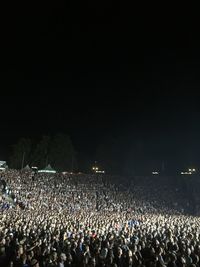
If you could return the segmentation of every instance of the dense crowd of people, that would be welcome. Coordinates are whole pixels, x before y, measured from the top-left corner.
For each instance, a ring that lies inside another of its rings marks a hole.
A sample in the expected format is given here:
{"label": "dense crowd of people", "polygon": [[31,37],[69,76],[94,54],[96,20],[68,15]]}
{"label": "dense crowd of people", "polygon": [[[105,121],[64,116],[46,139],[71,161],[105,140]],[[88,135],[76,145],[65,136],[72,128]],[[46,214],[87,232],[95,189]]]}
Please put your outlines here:
{"label": "dense crowd of people", "polygon": [[200,267],[200,217],[187,214],[192,205],[191,200],[185,196],[185,192],[167,178],[162,180],[158,178],[136,177],[130,182],[117,177],[111,177],[104,175],[65,174],[61,173],[52,174],[36,173],[28,171],[7,170],[1,174],[0,217],[0,266],[19,267],[117,267],[151,266],[156,267]]}

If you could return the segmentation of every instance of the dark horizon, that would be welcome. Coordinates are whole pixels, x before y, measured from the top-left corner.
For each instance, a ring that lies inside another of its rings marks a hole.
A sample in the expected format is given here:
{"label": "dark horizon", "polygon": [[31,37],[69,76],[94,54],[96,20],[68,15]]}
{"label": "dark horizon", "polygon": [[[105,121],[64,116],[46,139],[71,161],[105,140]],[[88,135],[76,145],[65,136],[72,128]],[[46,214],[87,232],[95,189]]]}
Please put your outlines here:
{"label": "dark horizon", "polygon": [[122,161],[125,169],[134,169],[137,164],[141,169],[148,165],[157,168],[164,162],[169,171],[191,167],[199,168],[200,164],[198,153],[200,149],[200,127],[199,123],[200,115],[199,99],[200,75],[200,61],[199,42],[197,22],[192,15],[187,20],[180,16],[170,17],[170,21],[164,16],[155,17],[151,14],[138,14],[124,13],[122,9],[116,11],[110,3],[105,7],[94,4],[67,7],[62,3],[53,7],[49,6],[47,12],[42,9],[38,11],[34,11],[29,15],[20,13],[19,18],[10,24],[15,27],[5,26],[4,50],[5,56],[1,64],[1,105],[0,160],[8,159],[11,147],[21,137],[29,137],[37,140],[41,135],[62,132],[69,134],[76,150],[81,158],[86,158],[91,162],[97,161],[96,152],[100,146],[109,147],[110,152],[109,159],[119,165]]}

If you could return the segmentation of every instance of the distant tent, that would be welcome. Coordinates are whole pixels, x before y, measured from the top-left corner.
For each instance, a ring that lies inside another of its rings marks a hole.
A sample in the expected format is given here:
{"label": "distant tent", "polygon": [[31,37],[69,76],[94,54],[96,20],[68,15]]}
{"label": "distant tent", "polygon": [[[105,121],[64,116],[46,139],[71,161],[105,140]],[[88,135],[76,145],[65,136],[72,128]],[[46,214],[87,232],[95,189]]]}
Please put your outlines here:
{"label": "distant tent", "polygon": [[31,170],[30,166],[28,164],[22,169],[26,171],[27,171]]}
{"label": "distant tent", "polygon": [[8,168],[7,164],[6,166],[6,161],[0,161],[0,170],[2,170],[2,171]]}
{"label": "distant tent", "polygon": [[38,171],[40,173],[56,173],[56,171],[52,168],[50,164],[48,164],[46,168]]}
{"label": "distant tent", "polygon": [[0,166],[2,166],[6,164],[6,161],[0,161]]}

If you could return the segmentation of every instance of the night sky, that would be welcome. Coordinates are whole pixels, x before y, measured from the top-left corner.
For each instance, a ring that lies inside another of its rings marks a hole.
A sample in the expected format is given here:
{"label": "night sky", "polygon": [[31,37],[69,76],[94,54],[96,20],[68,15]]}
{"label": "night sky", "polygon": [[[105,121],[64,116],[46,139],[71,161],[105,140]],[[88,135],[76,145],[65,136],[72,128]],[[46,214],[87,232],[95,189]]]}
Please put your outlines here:
{"label": "night sky", "polygon": [[3,58],[1,62],[1,101],[0,105],[1,119],[0,142],[0,160],[8,159],[11,146],[21,137],[39,138],[42,134],[54,134],[58,132],[63,132],[69,134],[77,152],[93,161],[99,146],[113,141],[116,145],[112,155],[114,159],[117,153],[122,156],[128,167],[132,168],[132,159],[142,167],[143,162],[160,162],[164,161],[168,169],[179,169],[191,166],[200,167],[199,153],[200,149],[200,107],[199,103],[200,73],[200,48],[198,21],[193,14],[173,14],[146,10],[117,6],[108,1],[99,6],[92,1],[85,3],[73,3],[66,4],[62,1],[45,7],[27,7],[27,12],[22,8],[18,7],[17,12],[11,15],[4,22],[2,44]]}

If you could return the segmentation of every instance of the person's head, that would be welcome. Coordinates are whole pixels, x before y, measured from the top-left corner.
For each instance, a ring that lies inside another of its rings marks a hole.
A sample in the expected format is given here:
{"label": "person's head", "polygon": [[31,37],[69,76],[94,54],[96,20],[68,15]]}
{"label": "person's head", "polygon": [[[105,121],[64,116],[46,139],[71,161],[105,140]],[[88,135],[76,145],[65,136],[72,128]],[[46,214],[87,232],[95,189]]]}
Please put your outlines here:
{"label": "person's head", "polygon": [[117,256],[120,257],[122,256],[122,249],[119,247],[118,246],[117,252]]}
{"label": "person's head", "polygon": [[55,250],[52,254],[52,260],[55,261],[57,260],[58,256],[56,251]]}
{"label": "person's head", "polygon": [[65,253],[61,253],[60,258],[62,262],[65,262],[67,258]]}
{"label": "person's head", "polygon": [[175,243],[172,247],[173,252],[174,251],[178,251],[178,245],[176,244]]}
{"label": "person's head", "polygon": [[191,254],[191,249],[188,247],[186,250],[186,253],[189,257]]}
{"label": "person's head", "polygon": [[23,246],[20,245],[19,247],[18,245],[16,250],[17,256],[21,257],[19,256],[23,255]]}
{"label": "person's head", "polygon": [[91,258],[90,258],[89,262],[89,266],[91,267],[95,267],[96,265],[96,261],[94,257],[93,257]]}
{"label": "person's head", "polygon": [[170,257],[171,262],[175,262],[177,259],[176,255],[173,253],[172,254],[171,252]]}
{"label": "person's head", "polygon": [[161,255],[163,252],[163,250],[161,246],[157,247],[156,247],[155,251],[157,255]]}
{"label": "person's head", "polygon": [[194,264],[198,264],[199,262],[199,256],[195,254],[194,256],[193,254],[193,262]]}
{"label": "person's head", "polygon": [[34,260],[31,260],[31,262],[30,266],[33,267],[40,267],[39,264],[39,263],[36,259],[32,259]]}
{"label": "person's head", "polygon": [[28,251],[27,258],[30,262],[34,256],[34,252],[33,251],[30,251],[29,253]]}
{"label": "person's head", "polygon": [[71,263],[73,259],[71,254],[69,253],[67,253],[67,257],[66,261],[69,263]]}

